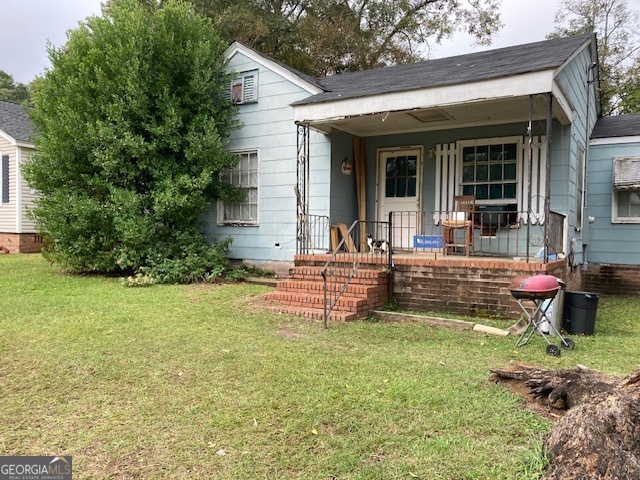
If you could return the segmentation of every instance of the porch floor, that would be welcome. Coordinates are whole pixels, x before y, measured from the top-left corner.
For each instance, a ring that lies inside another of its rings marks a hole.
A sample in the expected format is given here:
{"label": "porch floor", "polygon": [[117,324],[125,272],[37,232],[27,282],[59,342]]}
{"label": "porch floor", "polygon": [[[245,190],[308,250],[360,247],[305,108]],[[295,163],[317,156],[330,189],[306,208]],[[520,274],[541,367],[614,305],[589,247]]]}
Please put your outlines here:
{"label": "porch floor", "polygon": [[[546,265],[541,258],[530,257],[528,262],[526,257],[503,257],[474,255],[468,256],[456,254],[445,255],[441,252],[399,252],[393,254],[392,258],[394,265],[425,265],[446,267],[450,266],[476,268],[484,268],[531,271],[538,272],[554,269],[565,263],[565,259],[550,260]],[[334,262],[339,263],[343,261],[348,264],[356,261],[360,264],[369,265],[374,265],[382,267],[388,264],[388,258],[384,255],[380,254],[362,253],[358,254],[350,253],[339,253],[334,257]],[[323,264],[331,258],[330,254],[317,253],[313,254],[296,255],[296,261],[314,262],[317,266]]]}

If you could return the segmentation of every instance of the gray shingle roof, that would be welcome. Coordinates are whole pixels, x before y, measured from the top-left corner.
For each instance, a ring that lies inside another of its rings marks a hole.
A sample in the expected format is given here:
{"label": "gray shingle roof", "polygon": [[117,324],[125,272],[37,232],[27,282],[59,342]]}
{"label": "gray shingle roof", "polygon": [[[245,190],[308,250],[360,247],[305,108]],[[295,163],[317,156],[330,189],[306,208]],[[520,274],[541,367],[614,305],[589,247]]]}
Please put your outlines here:
{"label": "gray shingle roof", "polygon": [[562,65],[581,46],[592,40],[592,36],[589,34],[580,36],[555,39],[462,55],[345,74],[340,74],[317,79],[326,91],[312,96],[294,103],[294,105],[317,103],[403,91],[474,82],[556,68]]}
{"label": "gray shingle roof", "polygon": [[628,136],[640,136],[640,113],[634,114],[622,115],[599,118],[592,132],[591,137],[592,139],[599,138],[604,138]]}
{"label": "gray shingle roof", "polygon": [[4,100],[0,100],[0,129],[15,140],[19,142],[23,142],[32,143],[35,136],[35,130],[23,106],[14,102]]}

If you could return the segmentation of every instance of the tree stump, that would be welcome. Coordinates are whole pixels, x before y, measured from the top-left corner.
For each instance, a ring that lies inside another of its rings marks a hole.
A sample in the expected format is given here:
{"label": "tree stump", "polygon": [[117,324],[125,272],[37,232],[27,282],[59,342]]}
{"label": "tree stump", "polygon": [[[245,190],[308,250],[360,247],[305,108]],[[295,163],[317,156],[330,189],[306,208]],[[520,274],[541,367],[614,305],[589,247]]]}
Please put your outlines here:
{"label": "tree stump", "polygon": [[640,479],[640,369],[624,379],[600,373],[581,366],[555,371],[520,365],[511,370],[492,370],[491,380],[513,384],[522,384],[527,387],[533,400],[541,402],[551,408],[566,411],[552,429],[546,443],[550,461],[545,479],[604,480]]}

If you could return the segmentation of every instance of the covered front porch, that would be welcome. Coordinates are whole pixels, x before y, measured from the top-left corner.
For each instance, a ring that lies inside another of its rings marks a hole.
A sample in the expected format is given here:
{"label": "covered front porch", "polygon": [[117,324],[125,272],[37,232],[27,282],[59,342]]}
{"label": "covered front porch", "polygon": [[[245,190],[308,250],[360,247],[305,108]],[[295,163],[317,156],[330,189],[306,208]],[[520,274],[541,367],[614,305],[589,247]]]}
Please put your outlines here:
{"label": "covered front porch", "polygon": [[[356,221],[361,222],[359,240],[353,242],[361,252],[366,248],[366,235],[400,253],[433,253],[436,258],[440,255],[462,254],[466,256],[514,258],[529,261],[538,256],[546,260],[570,255],[567,233],[569,229],[568,184],[553,183],[553,177],[566,176],[571,151],[567,148],[571,125],[564,99],[550,92],[488,100],[437,108],[378,112],[298,123],[297,182],[297,254],[334,252],[346,229]],[[319,130],[331,138],[330,172],[327,186],[319,191],[313,171],[314,154],[309,147],[309,137]],[[460,209],[459,198],[473,199],[471,207]],[[456,224],[465,225],[466,229],[451,228]]]}
{"label": "covered front porch", "polygon": [[[388,275],[388,298],[407,308],[466,313],[508,314],[517,307],[506,288],[514,276],[549,272],[571,283],[578,280],[576,255],[581,255],[582,216],[586,125],[594,115],[588,104],[589,86],[574,82],[589,71],[594,48],[591,38],[577,37],[491,52],[329,77],[324,80],[325,91],[293,104],[298,135],[297,168],[297,262],[324,262],[317,274],[322,278],[325,316],[337,308],[359,270],[383,269]],[[311,152],[309,137],[323,135],[330,139],[329,172],[319,170],[313,158],[318,153],[325,163],[328,153]]]}
{"label": "covered front porch", "polygon": [[[508,288],[514,277],[546,272],[568,280],[567,215],[552,210],[551,172],[563,165],[562,149],[556,149],[557,157],[554,164],[552,144],[554,129],[562,134],[570,120],[551,92],[498,102],[492,101],[467,107],[465,125],[477,125],[460,129],[453,118],[439,118],[422,132],[407,131],[406,117],[427,119],[433,110],[395,112],[396,122],[386,123],[393,115],[385,111],[333,122],[298,123],[298,228],[296,264],[316,286],[295,283],[292,302],[320,307],[325,323],[342,311],[351,311],[360,317],[390,301],[405,309],[473,315],[486,314],[509,317],[518,313],[518,307]],[[309,166],[314,160],[307,143],[312,128],[325,129],[332,138],[332,171],[328,215],[315,215]],[[492,124],[477,124],[479,111],[489,112]],[[563,206],[563,191],[554,192],[557,206]],[[367,289],[353,289],[354,282],[365,282]],[[465,115],[465,109],[455,110],[458,121]],[[301,284],[303,299],[294,298]],[[371,271],[384,271],[384,279],[376,274]],[[468,201],[463,208],[460,203],[461,198]],[[319,270],[303,270],[312,265]]]}

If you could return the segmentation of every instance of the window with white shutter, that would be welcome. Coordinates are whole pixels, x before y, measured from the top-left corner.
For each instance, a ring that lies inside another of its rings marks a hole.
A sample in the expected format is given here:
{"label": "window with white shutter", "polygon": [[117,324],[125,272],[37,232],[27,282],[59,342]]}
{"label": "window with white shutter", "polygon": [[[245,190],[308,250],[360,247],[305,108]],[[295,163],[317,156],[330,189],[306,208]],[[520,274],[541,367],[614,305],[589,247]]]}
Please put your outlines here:
{"label": "window with white shutter", "polygon": [[613,159],[613,191],[612,214],[612,221],[618,223],[640,223],[640,157],[618,157]]}

